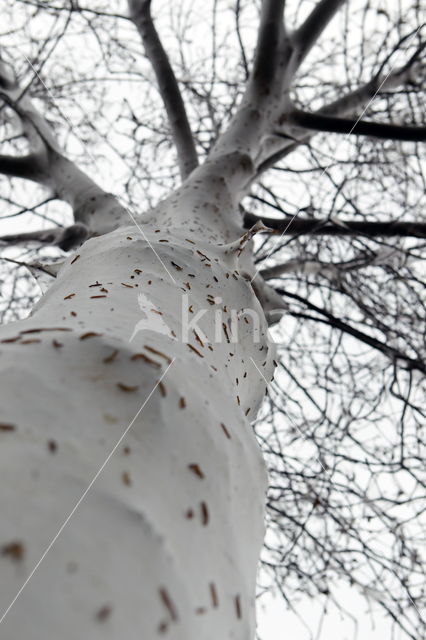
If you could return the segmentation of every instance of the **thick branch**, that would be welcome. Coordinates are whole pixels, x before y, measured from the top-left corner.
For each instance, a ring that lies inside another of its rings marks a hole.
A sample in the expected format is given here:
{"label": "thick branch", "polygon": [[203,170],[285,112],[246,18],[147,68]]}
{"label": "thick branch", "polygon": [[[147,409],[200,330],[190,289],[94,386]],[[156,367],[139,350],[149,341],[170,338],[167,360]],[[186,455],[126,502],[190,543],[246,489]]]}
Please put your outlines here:
{"label": "thick branch", "polygon": [[290,260],[283,263],[279,263],[264,269],[259,272],[265,281],[266,280],[277,278],[286,273],[298,273],[307,276],[316,276],[320,275],[333,280],[338,280],[348,272],[375,265],[380,266],[386,265],[396,250],[392,249],[385,251],[381,251],[367,255],[359,255],[349,260],[336,263],[327,263],[317,260],[306,258],[302,258]]}
{"label": "thick branch", "polygon": [[64,251],[69,251],[74,248],[81,245],[88,237],[88,231],[87,226],[77,223],[66,228],[61,228],[57,227],[31,232],[2,236],[0,236],[0,244],[14,246],[34,242],[41,245],[57,246]]}
{"label": "thick branch", "polygon": [[[85,226],[93,233],[100,234],[114,229],[127,220],[127,213],[117,202],[112,195],[107,193],[65,156],[50,126],[43,116],[37,111],[29,97],[21,89],[16,79],[0,61],[0,97],[19,117],[23,131],[23,135],[27,138],[31,151],[26,157],[0,156],[0,174],[32,180],[48,188],[54,197],[68,202],[72,207],[75,221]],[[52,244],[57,244],[56,239]]]}
{"label": "thick branch", "polygon": [[302,25],[295,32],[292,39],[295,45],[296,65],[296,70],[309,52],[340,7],[344,4],[345,0],[320,0],[316,5],[313,10]]}
{"label": "thick branch", "polygon": [[416,51],[407,62],[402,66],[392,70],[389,74],[376,73],[371,80],[324,106],[315,113],[327,116],[352,116],[359,115],[370,103],[376,96],[386,91],[390,91],[406,84],[415,84],[418,80],[422,81],[425,71],[425,65],[418,58],[424,48],[425,44],[421,44]]}
{"label": "thick branch", "polygon": [[378,138],[406,141],[421,142],[426,141],[426,127],[416,126],[405,126],[393,124],[385,124],[347,118],[340,118],[322,114],[318,112],[314,113],[310,113],[299,110],[294,110],[290,116],[290,121],[295,125],[311,130],[345,134],[362,135]]}
{"label": "thick branch", "polygon": [[45,175],[43,168],[43,158],[39,155],[34,153],[26,156],[18,157],[6,155],[0,156],[0,173],[12,177],[16,177],[31,180],[39,183],[43,182]]}
{"label": "thick branch", "polygon": [[299,217],[275,219],[263,216],[259,217],[246,212],[244,216],[244,228],[250,228],[260,220],[268,227],[286,236],[307,235],[353,236],[358,235],[369,237],[409,237],[426,238],[426,223],[411,221],[401,221],[370,222],[354,220],[304,219]]}
{"label": "thick branch", "polygon": [[237,152],[248,155],[253,162],[260,149],[262,139],[265,134],[270,132],[272,125],[279,115],[285,75],[285,67],[290,57],[290,44],[285,35],[283,20],[284,0],[263,0],[257,41],[253,66],[242,101],[228,128],[220,137],[211,153],[211,157],[216,157],[224,153]]}
{"label": "thick branch", "polygon": [[[375,97],[381,93],[392,90],[409,83],[415,84],[420,79],[424,78],[425,66],[418,58],[425,45],[421,44],[406,64],[394,70],[387,75],[376,73],[371,80],[355,89],[348,92],[315,112],[320,115],[341,117],[361,115],[366,108]],[[286,140],[288,119],[288,110],[284,110],[277,122],[280,129],[280,135],[283,134],[282,143],[278,149],[272,148],[271,152],[258,163],[256,177],[276,164],[282,159],[291,153],[301,144],[307,144],[314,134],[310,130],[304,133],[300,131],[298,135],[293,135],[292,127],[288,127],[290,134]]]}
{"label": "thick branch", "polygon": [[257,43],[252,73],[252,78],[251,82],[259,89],[267,92],[271,90],[270,84],[273,80],[280,64],[280,55],[282,48],[284,34],[283,15],[285,0],[264,0],[262,6],[262,11]]}
{"label": "thick branch", "polygon": [[[284,0],[264,0],[261,9],[260,23],[253,67],[241,102],[226,130],[221,134],[207,158],[205,163],[196,169],[191,177],[198,192],[203,181],[210,186],[213,175],[219,181],[215,193],[221,192],[221,198],[228,203],[221,216],[223,221],[226,216],[228,239],[240,233],[241,220],[231,220],[228,212],[233,206],[235,214],[240,201],[255,172],[255,160],[261,148],[264,135],[270,132],[274,123],[280,114],[286,63],[289,57],[289,42],[285,35],[283,20]],[[204,204],[202,209],[207,212]]]}
{"label": "thick branch", "polygon": [[181,93],[167,54],[164,49],[156,29],[150,12],[151,0],[129,0],[130,17],[140,33],[146,54],[152,66],[156,76],[161,97],[165,106],[173,138],[177,151],[181,177],[185,179],[198,164],[198,160],[193,136],[187,116],[185,107]]}

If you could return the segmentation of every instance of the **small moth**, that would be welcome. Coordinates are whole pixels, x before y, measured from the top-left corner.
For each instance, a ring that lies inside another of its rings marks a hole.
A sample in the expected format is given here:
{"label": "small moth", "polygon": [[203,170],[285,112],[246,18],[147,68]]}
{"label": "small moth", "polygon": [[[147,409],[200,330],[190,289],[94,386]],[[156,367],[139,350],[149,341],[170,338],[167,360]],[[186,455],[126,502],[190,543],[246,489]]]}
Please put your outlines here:
{"label": "small moth", "polygon": [[133,392],[138,390],[139,386],[137,385],[133,386],[124,384],[124,383],[119,382],[115,384],[119,389],[125,392]]}
{"label": "small moth", "polygon": [[187,346],[201,358],[204,358],[204,356],[192,345],[188,343]]}
{"label": "small moth", "polygon": [[203,501],[200,505],[201,513],[201,521],[203,526],[207,526],[207,525],[209,521],[209,513],[207,504]]}

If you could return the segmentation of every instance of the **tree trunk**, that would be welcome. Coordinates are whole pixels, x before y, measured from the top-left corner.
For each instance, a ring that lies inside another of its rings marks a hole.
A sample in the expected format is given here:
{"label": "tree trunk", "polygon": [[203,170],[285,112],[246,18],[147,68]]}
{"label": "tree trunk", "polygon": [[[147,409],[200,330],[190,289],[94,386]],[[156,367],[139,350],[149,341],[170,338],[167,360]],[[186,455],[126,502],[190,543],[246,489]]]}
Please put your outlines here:
{"label": "tree trunk", "polygon": [[163,636],[181,640],[228,638],[246,640],[253,637],[256,568],[263,535],[265,467],[251,427],[273,367],[264,316],[247,274],[253,272],[239,222],[223,179],[212,168],[196,169],[194,177],[151,213],[141,232],[133,225],[87,241],[66,264],[29,319],[1,328],[0,461],[2,471],[0,545],[2,629],[3,640],[104,639],[148,640]]}

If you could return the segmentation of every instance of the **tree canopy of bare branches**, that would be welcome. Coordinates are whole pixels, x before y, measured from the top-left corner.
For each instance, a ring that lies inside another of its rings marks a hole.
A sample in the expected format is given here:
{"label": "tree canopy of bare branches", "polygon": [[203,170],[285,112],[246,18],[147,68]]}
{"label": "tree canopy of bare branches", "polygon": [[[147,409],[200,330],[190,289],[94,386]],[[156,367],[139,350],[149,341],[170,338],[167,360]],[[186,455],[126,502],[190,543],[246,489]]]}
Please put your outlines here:
{"label": "tree canopy of bare branches", "polygon": [[5,8],[0,43],[1,157],[1,222],[2,321],[7,322],[27,315],[40,292],[26,264],[41,282],[52,277],[49,265],[93,234],[91,214],[75,181],[84,177],[84,188],[108,203],[103,233],[116,228],[129,212],[143,226],[144,213],[206,162],[214,162],[229,144],[252,158],[245,182],[239,177],[238,200],[246,229],[262,221],[264,225],[254,240],[257,275],[252,284],[273,289],[274,337],[278,345],[278,368],[254,428],[268,464],[267,530],[258,590],[279,590],[288,605],[297,609],[297,598],[304,593],[340,607],[339,584],[349,584],[388,616],[411,639],[425,638],[422,614],[426,605],[424,543],[425,479],[425,244],[426,34],[424,10],[419,2],[311,0],[249,2],[245,0],[165,3],[160,1],[93,2],[18,0]]}

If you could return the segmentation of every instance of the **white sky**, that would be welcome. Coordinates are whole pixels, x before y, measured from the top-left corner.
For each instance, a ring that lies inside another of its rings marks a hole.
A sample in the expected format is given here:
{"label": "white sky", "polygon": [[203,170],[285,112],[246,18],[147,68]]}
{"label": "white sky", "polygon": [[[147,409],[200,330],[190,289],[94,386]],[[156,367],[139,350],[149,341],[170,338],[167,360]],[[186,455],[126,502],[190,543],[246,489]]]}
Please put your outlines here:
{"label": "white sky", "polygon": [[304,598],[296,605],[299,616],[287,609],[281,598],[268,595],[264,597],[265,605],[258,605],[258,633],[261,640],[391,640],[403,640],[404,637],[399,629],[395,629],[393,636],[390,621],[384,617],[377,604],[371,603],[373,611],[369,611],[367,603],[355,590],[342,586],[340,595],[340,599],[347,612],[351,614],[352,620],[347,615],[343,619],[336,608],[330,605],[330,613],[322,616],[322,606],[314,599]]}

